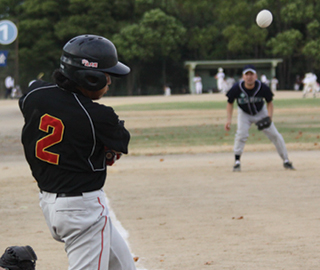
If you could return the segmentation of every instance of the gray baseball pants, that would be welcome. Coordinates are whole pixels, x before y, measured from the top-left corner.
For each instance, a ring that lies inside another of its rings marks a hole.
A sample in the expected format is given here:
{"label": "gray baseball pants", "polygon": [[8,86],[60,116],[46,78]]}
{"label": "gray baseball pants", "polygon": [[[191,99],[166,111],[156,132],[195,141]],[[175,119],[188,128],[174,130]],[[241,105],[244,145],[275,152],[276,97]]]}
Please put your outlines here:
{"label": "gray baseball pants", "polygon": [[133,258],[126,243],[113,225],[109,217],[105,194],[102,189],[97,191],[87,192],[81,196],[73,197],[57,197],[57,194],[44,192],[39,194],[40,204],[48,226],[54,239],[65,243],[65,249],[67,253],[69,262],[69,270],[136,270]]}
{"label": "gray baseball pants", "polygon": [[[263,118],[268,116],[268,112],[265,104],[261,111],[254,115],[250,115],[246,113],[240,108],[238,106],[237,132],[236,130],[234,149],[234,155],[242,155],[245,144],[249,136],[249,130],[252,124],[255,123]],[[279,155],[284,160],[282,161],[288,160],[288,155],[284,140],[282,136],[278,131],[273,122],[270,127],[262,130],[264,133],[275,146]]]}

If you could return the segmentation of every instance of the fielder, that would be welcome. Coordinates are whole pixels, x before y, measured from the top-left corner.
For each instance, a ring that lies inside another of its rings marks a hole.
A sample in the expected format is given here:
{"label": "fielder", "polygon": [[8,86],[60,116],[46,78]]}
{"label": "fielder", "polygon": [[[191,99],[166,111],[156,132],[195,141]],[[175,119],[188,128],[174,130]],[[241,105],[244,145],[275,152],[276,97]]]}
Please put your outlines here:
{"label": "fielder", "polygon": [[[235,137],[234,149],[235,161],[233,171],[241,171],[241,166],[240,159],[246,142],[249,136],[249,128],[254,122],[257,126],[258,130],[262,130],[275,146],[279,154],[283,161],[284,168],[294,170],[291,162],[289,161],[287,151],[283,137],[278,131],[272,121],[273,111],[273,94],[268,86],[262,83],[257,78],[255,67],[252,65],[246,65],[243,70],[243,80],[233,86],[226,95],[228,97],[227,108],[227,121],[225,125],[225,130],[229,131],[231,124],[233,108],[233,104],[236,99],[238,107],[238,114],[237,129]],[[267,102],[265,106],[264,100]]]}
{"label": "fielder", "polygon": [[20,98],[19,105],[25,121],[22,133],[22,142],[26,158],[39,187],[40,191],[39,195],[40,205],[50,231],[54,239],[65,243],[65,250],[67,254],[69,263],[69,270],[136,270],[134,262],[130,252],[125,242],[112,224],[109,215],[103,188],[106,178],[106,165],[111,165],[120,157],[122,153],[127,154],[130,135],[112,108],[92,101],[99,99],[108,91],[112,76],[120,77],[129,74],[130,68],[118,61],[117,51],[113,43],[104,37],[92,35],[82,35],[74,38],[65,44],[60,61],[60,68],[54,72],[53,77],[56,85],[38,79],[29,86],[27,94]]}
{"label": "fielder", "polygon": [[303,82],[304,87],[303,88],[303,97],[304,99],[309,92],[311,92],[312,93],[314,98],[316,98],[316,93],[318,92],[319,88],[319,87],[317,84],[317,76],[313,73],[307,73],[306,72],[305,77],[302,82]]}

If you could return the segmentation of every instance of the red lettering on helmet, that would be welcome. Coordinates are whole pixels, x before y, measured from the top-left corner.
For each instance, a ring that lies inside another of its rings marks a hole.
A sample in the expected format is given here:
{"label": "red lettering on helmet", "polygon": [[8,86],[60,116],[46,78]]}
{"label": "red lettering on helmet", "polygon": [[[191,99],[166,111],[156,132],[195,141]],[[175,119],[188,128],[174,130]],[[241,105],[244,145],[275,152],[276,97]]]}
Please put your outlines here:
{"label": "red lettering on helmet", "polygon": [[82,64],[87,67],[92,67],[97,68],[98,67],[98,63],[96,62],[89,62],[88,60],[84,59],[82,59]]}

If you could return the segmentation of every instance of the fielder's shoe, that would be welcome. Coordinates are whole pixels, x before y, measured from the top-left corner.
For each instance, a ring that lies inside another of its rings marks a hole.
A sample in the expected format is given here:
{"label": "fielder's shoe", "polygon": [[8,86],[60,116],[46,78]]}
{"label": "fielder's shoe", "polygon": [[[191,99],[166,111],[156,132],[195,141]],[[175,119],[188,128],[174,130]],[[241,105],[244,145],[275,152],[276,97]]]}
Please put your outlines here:
{"label": "fielder's shoe", "polygon": [[294,170],[295,170],[295,169],[292,164],[292,163],[288,161],[283,164],[283,165],[285,169]]}
{"label": "fielder's shoe", "polygon": [[241,165],[239,161],[236,161],[233,167],[233,172],[240,172],[241,170]]}

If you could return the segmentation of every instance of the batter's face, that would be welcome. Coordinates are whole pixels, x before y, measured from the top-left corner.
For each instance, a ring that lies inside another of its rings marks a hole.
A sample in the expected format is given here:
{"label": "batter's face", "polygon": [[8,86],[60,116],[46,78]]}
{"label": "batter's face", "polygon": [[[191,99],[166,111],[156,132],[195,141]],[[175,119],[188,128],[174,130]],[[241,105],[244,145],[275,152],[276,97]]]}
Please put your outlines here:
{"label": "batter's face", "polygon": [[89,91],[83,88],[80,89],[80,90],[83,94],[84,95],[88,97],[93,100],[97,100],[101,98],[109,89],[109,85],[112,83],[111,78],[109,74],[105,73],[107,79],[107,83],[104,88],[100,89],[102,90],[94,91]]}
{"label": "batter's face", "polygon": [[257,78],[257,74],[250,71],[249,71],[244,74],[243,73],[244,86],[248,89],[253,89],[255,85],[255,82]]}

